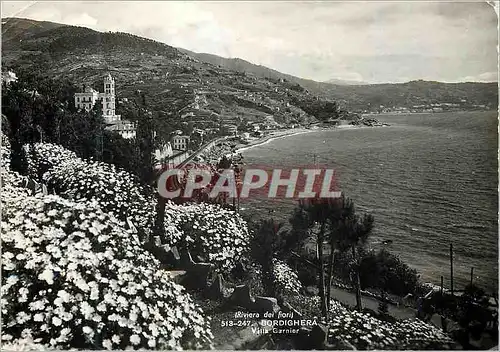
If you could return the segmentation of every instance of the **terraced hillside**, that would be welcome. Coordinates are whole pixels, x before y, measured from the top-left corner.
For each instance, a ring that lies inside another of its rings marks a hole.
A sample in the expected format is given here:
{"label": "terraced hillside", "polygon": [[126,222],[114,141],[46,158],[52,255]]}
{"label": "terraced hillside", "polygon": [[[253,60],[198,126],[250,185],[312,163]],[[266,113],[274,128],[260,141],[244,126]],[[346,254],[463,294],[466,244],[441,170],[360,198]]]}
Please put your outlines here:
{"label": "terraced hillside", "polygon": [[[103,33],[86,28],[22,19],[11,18],[3,20],[2,61],[4,68],[16,70],[38,70],[55,78],[68,78],[78,84],[90,84],[99,89],[102,76],[109,71],[116,80],[118,98],[131,97],[137,89],[144,91],[155,110],[168,116],[194,121],[199,120],[211,120],[214,124],[231,122],[239,123],[245,119],[249,121],[263,121],[271,117],[278,123],[284,124],[297,123],[307,123],[316,121],[314,115],[299,108],[297,102],[321,102],[299,85],[282,79],[263,78],[251,73],[237,72],[198,60],[166,44],[124,33]],[[337,118],[334,109],[328,118]]]}
{"label": "terraced hillside", "polygon": [[275,70],[239,59],[231,59],[179,49],[153,40],[118,32],[98,32],[87,28],[16,18],[2,19],[2,63],[4,67],[22,68],[40,71],[56,78],[66,77],[78,84],[90,83],[100,87],[100,80],[104,73],[109,72],[116,78],[119,97],[129,97],[138,89],[145,91],[156,111],[171,117],[184,117],[190,121],[209,120],[215,124],[221,122],[262,121],[271,117],[278,123],[285,124],[306,123],[345,116],[338,107],[357,113],[368,112],[398,111],[403,112],[430,110],[461,110],[496,109],[498,102],[498,88],[496,83],[449,83],[422,81],[414,81],[398,84],[352,85],[339,85],[308,80],[281,73]]}

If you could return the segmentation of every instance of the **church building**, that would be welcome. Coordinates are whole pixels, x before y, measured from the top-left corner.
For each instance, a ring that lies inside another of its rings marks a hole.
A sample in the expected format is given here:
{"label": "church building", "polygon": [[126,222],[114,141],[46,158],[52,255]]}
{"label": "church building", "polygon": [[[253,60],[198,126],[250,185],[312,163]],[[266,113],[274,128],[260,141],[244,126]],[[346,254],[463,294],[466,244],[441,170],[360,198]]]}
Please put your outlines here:
{"label": "church building", "polygon": [[85,87],[83,92],[75,93],[75,105],[77,109],[82,109],[89,111],[94,107],[96,103],[100,101],[102,105],[102,111],[104,120],[107,125],[106,129],[116,131],[124,138],[134,138],[136,135],[135,123],[126,120],[122,120],[120,115],[116,115],[115,110],[116,106],[115,87],[115,81],[109,73],[104,78],[103,86],[105,92],[101,93],[90,87]]}

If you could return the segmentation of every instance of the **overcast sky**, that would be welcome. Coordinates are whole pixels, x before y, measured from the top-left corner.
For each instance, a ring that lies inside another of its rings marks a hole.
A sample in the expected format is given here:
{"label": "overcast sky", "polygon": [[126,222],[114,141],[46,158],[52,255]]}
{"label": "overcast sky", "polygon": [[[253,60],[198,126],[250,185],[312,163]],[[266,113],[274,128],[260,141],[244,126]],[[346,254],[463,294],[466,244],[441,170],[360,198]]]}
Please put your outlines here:
{"label": "overcast sky", "polygon": [[227,57],[237,57],[291,74],[320,81],[332,79],[357,80],[371,83],[382,82],[402,82],[415,79],[447,81],[497,81],[498,40],[497,17],[493,8],[486,3],[428,2],[314,2],[310,1],[264,2],[211,2],[207,1],[191,2],[96,2],[92,1],[50,2],[45,1],[17,2],[2,1],[2,17],[21,17],[84,26],[103,31],[123,31],[150,38],[175,46],[198,52],[205,52]]}

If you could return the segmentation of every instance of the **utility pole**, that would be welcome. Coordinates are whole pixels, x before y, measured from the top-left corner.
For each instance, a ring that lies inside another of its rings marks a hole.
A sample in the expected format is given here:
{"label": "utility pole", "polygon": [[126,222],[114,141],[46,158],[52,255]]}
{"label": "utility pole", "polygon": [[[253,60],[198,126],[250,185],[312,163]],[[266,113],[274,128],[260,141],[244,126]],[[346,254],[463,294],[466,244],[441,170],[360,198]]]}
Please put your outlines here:
{"label": "utility pole", "polygon": [[452,296],[454,295],[453,275],[453,245],[454,244],[450,243],[450,288]]}

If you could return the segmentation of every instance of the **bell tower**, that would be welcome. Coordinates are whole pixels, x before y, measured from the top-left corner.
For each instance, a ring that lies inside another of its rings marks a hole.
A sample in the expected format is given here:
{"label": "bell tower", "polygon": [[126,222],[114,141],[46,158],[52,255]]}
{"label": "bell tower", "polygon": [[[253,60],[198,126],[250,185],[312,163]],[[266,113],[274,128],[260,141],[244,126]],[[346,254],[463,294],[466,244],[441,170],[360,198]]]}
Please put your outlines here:
{"label": "bell tower", "polygon": [[104,77],[104,92],[102,95],[102,110],[106,121],[112,122],[119,119],[115,113],[115,81],[109,73]]}
{"label": "bell tower", "polygon": [[115,82],[111,75],[108,73],[104,78],[104,93],[113,95],[114,97],[115,93]]}

